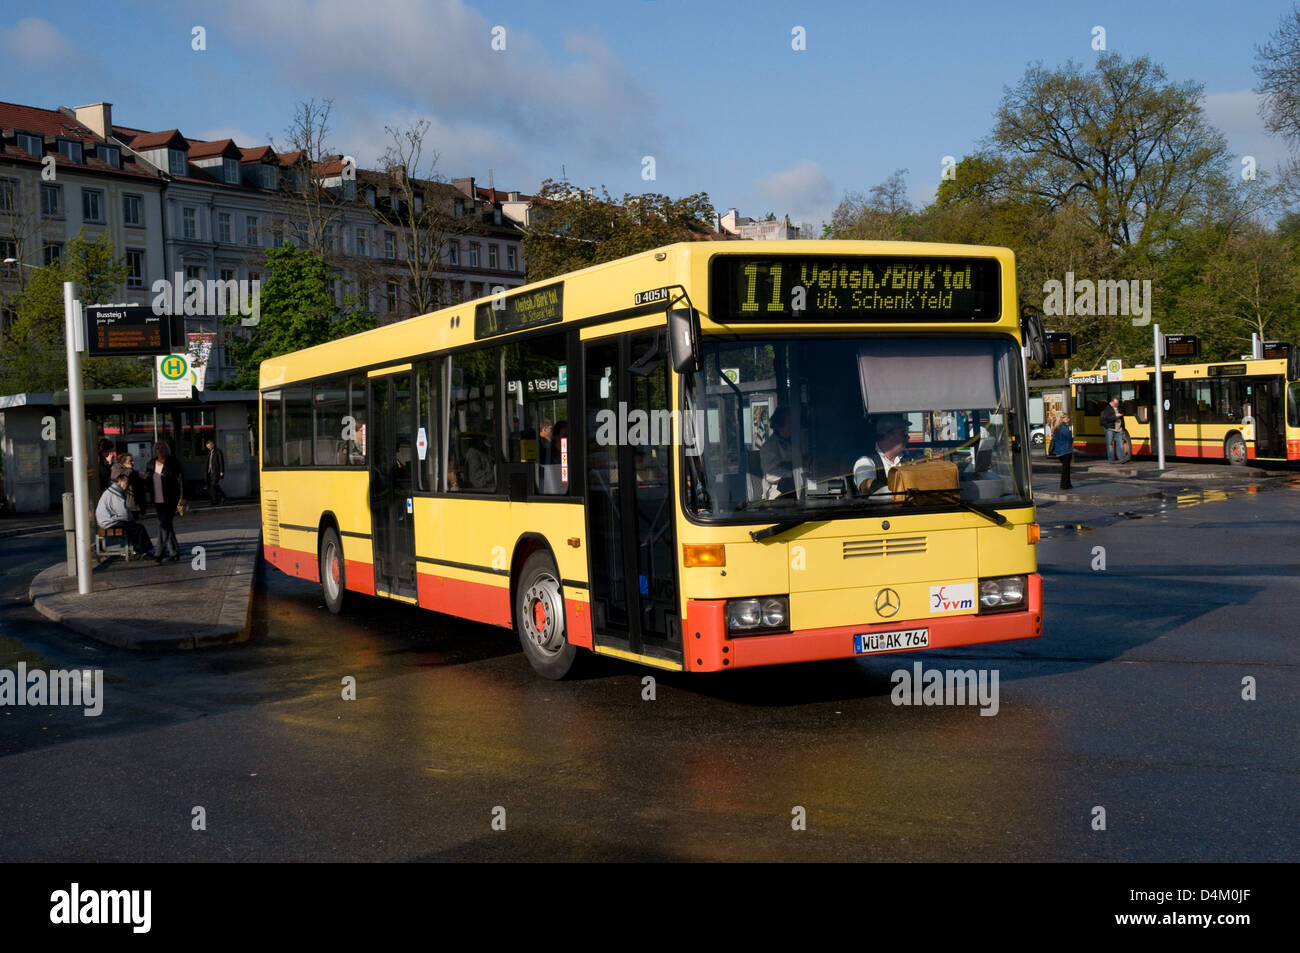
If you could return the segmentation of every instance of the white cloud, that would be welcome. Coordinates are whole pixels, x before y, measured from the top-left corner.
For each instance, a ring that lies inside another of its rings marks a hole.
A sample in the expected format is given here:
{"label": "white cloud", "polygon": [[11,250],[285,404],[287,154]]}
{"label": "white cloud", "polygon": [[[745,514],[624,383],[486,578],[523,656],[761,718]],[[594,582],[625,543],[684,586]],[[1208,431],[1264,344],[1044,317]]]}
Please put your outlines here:
{"label": "white cloud", "polygon": [[[814,224],[829,221],[837,201],[834,185],[829,177],[816,161],[804,159],[792,167],[774,172],[760,179],[755,185],[754,191],[757,198],[766,204],[779,216],[787,213],[794,222],[806,221]],[[762,215],[767,209],[745,213],[742,209],[742,214]]]}
{"label": "white cloud", "polygon": [[[275,83],[293,97],[333,98],[339,115],[365,116],[382,102],[440,119],[471,139],[509,138],[531,148],[613,159],[624,157],[634,165],[660,141],[653,128],[651,94],[597,37],[579,32],[566,36],[562,49],[549,48],[528,32],[487,18],[461,0],[369,0],[360,7],[352,0],[237,0],[223,7],[224,29],[235,42],[265,50],[267,68],[280,71]],[[505,26],[505,51],[492,50],[493,28]],[[209,30],[209,45],[216,41],[217,31]]]}
{"label": "white cloud", "polygon": [[1259,169],[1271,172],[1288,159],[1286,146],[1282,138],[1268,134],[1258,111],[1260,97],[1250,89],[1242,91],[1206,94],[1202,103],[1206,118],[1225,135],[1230,151],[1235,155],[1234,166],[1238,169],[1240,156],[1253,155]]}
{"label": "white cloud", "polygon": [[76,62],[83,58],[75,47],[51,22],[39,17],[26,17],[12,27],[0,31],[3,38],[3,45],[9,56],[21,62],[48,66],[53,63],[64,62]]}

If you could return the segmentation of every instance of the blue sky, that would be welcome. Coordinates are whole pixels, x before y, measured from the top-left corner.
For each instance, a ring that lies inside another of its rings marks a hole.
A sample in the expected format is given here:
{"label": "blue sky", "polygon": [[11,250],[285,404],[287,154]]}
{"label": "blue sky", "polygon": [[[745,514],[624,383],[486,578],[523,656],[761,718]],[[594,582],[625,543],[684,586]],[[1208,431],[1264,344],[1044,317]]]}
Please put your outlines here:
{"label": "blue sky", "polygon": [[[1151,55],[1173,80],[1203,83],[1207,116],[1224,132],[1235,155],[1255,155],[1261,169],[1271,169],[1286,155],[1283,143],[1265,134],[1256,112],[1254,52],[1291,8],[1290,1],[1050,2],[935,0],[920,3],[667,0],[577,0],[557,3],[436,0],[232,0],[226,3],[48,0],[38,7],[13,4],[0,16],[0,99],[49,108],[109,100],[117,123],[155,130],[174,127],[198,139],[231,136],[242,146],[282,140],[298,100],[332,98],[333,145],[368,166],[385,151],[385,126],[430,119],[444,177],[470,176],[527,192],[564,170],[575,184],[606,186],[615,194],[655,190],[677,195],[706,190],[718,208],[759,216],[769,211],[820,224],[846,191],[863,191],[903,167],[916,200],[932,197],[945,154],[961,158],[987,134],[1005,86],[1016,84],[1030,61],[1091,63],[1093,26],[1105,27],[1108,50]],[[194,26],[205,27],[206,50],[191,49]],[[492,50],[492,29],[505,27],[505,51]],[[655,157],[655,181],[642,180],[644,156]],[[792,50],[792,29],[806,31],[806,50]]]}

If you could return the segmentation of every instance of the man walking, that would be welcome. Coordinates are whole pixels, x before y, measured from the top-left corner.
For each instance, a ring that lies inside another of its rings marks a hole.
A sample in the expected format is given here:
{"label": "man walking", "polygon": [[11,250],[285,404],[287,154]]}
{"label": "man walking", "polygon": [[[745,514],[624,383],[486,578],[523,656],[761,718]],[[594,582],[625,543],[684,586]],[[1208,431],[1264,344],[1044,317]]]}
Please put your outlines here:
{"label": "man walking", "polygon": [[1118,410],[1119,402],[1119,396],[1113,395],[1100,414],[1100,424],[1105,434],[1108,462],[1123,462],[1124,453],[1123,442],[1123,414]]}
{"label": "man walking", "polygon": [[206,442],[207,451],[206,474],[207,491],[211,505],[216,506],[225,501],[225,495],[220,483],[224,476],[224,454],[215,444],[214,439],[210,438]]}

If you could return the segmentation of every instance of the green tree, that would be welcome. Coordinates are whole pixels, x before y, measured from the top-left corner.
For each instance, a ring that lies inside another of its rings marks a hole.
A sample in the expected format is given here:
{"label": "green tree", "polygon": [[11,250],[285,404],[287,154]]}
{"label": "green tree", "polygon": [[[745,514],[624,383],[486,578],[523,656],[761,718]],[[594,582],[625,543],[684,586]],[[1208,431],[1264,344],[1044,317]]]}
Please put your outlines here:
{"label": "green tree", "polygon": [[[260,322],[254,327],[229,336],[229,346],[237,368],[235,387],[253,389],[258,386],[259,365],[264,360],[376,327],[374,316],[358,309],[355,298],[347,298],[342,309],[336,306],[330,290],[330,276],[326,263],[312,250],[284,243],[266,253],[268,275],[260,290]],[[233,314],[224,320],[229,326],[240,328],[241,317]]]}
{"label": "green tree", "polygon": [[664,194],[650,193],[639,195],[625,194],[619,203],[602,187],[598,196],[594,189],[584,191],[568,184],[549,180],[543,181],[534,210],[536,221],[522,242],[530,283],[680,241],[690,241],[709,229],[715,212],[707,193],[699,193],[675,200]]}
{"label": "green tree", "polygon": [[[30,279],[15,298],[16,317],[5,333],[3,365],[0,369],[0,393],[38,392],[67,389],[67,378],[63,282],[76,281],[83,305],[117,301],[130,269],[123,258],[117,258],[111,237],[106,234],[90,242],[80,233],[68,242],[60,261],[31,271]],[[136,358],[84,358],[82,364],[85,387],[100,388],[147,386],[151,378],[148,364]]]}
{"label": "green tree", "polygon": [[824,237],[839,239],[880,240],[913,240],[918,221],[915,209],[907,194],[906,169],[899,169],[883,182],[872,187],[866,195],[859,193],[847,193],[834,211],[828,232]]}

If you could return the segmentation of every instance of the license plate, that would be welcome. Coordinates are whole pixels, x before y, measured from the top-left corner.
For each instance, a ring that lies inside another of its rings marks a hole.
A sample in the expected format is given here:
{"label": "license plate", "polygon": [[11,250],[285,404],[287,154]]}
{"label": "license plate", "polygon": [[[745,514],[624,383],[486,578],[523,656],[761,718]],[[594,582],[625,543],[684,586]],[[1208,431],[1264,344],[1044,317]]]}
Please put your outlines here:
{"label": "license plate", "polygon": [[880,652],[927,648],[929,644],[929,628],[921,628],[877,633],[855,634],[855,654],[867,654]]}

